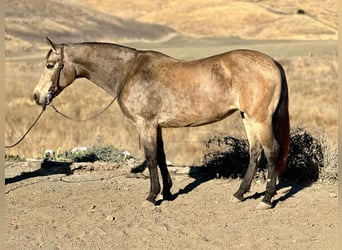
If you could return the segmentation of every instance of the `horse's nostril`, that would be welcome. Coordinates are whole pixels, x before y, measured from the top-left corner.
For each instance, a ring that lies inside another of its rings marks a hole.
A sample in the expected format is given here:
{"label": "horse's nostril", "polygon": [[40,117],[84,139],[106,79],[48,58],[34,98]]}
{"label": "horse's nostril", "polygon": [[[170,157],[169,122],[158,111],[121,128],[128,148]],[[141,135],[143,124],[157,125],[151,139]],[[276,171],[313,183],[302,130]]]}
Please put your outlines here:
{"label": "horse's nostril", "polygon": [[34,99],[37,104],[39,103],[39,94],[35,93],[34,92],[33,97]]}

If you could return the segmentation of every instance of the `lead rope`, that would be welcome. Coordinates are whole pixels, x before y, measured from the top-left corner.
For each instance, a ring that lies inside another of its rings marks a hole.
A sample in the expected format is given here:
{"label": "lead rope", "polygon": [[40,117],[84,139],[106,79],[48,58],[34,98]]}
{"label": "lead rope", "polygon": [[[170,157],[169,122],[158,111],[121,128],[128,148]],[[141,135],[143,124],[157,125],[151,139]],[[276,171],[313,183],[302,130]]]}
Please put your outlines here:
{"label": "lead rope", "polygon": [[[112,101],[101,111],[96,114],[95,115],[85,119],[81,119],[73,118],[59,111],[52,103],[50,104],[55,111],[59,114],[68,119],[79,122],[86,121],[93,119],[97,117],[103,113],[113,104],[117,97],[121,92],[122,88],[118,91],[118,95],[114,97]],[[5,148],[12,148],[16,146],[23,141],[23,140],[26,136],[32,129],[38,121],[42,115],[46,108],[46,105],[44,105],[40,113],[29,128],[19,140],[15,143],[11,145],[5,145]],[[127,80],[129,75],[135,64],[137,57],[137,53],[135,53],[135,57],[133,62],[128,73],[124,79],[123,83],[124,82]],[[139,149],[140,147],[140,135],[139,137]]]}
{"label": "lead rope", "polygon": [[[119,92],[117,94],[113,99],[103,110],[88,118],[83,119],[73,118],[70,116],[63,113],[56,108],[53,104],[53,103],[50,104],[55,111],[60,115],[67,119],[74,121],[81,122],[90,120],[94,119],[99,116],[103,113],[113,104],[116,99],[121,93],[123,86],[117,91]],[[134,60],[127,74],[123,80],[122,83],[123,83],[122,86],[126,82],[136,62],[137,56],[137,52],[135,49],[135,55]]]}
{"label": "lead rope", "polygon": [[103,113],[113,104],[116,99],[116,97],[114,97],[112,101],[101,111],[90,117],[82,119],[74,118],[70,117],[70,116],[63,113],[56,108],[53,104],[53,103],[50,104],[53,109],[60,115],[70,120],[80,122],[86,121],[94,119],[99,116]]}
{"label": "lead rope", "polygon": [[[116,99],[116,97],[100,112],[99,112],[93,116],[85,119],[78,119],[72,118],[64,114],[57,109],[52,103],[50,104],[55,111],[59,114],[66,118],[71,120],[80,122],[89,120],[94,119],[103,113],[113,104]],[[46,108],[46,106],[44,106],[41,111],[40,113],[28,129],[24,134],[18,141],[11,145],[5,145],[5,148],[12,148],[16,146],[22,142],[27,135],[32,129],[36,124],[42,115]]]}
{"label": "lead rope", "polygon": [[[50,104],[55,111],[59,114],[68,119],[75,121],[79,121],[79,122],[83,121],[87,121],[95,118],[103,113],[113,104],[116,99],[116,97],[100,112],[99,112],[93,116],[85,119],[78,119],[72,118],[64,114],[57,109],[52,103]],[[36,124],[42,115],[46,108],[46,106],[44,106],[41,111],[40,113],[28,129],[24,134],[18,141],[11,145],[5,145],[5,148],[12,148],[16,146],[22,142],[27,135],[32,129]]]}
{"label": "lead rope", "polygon": [[11,145],[5,145],[5,148],[12,148],[16,146],[23,141],[23,140],[26,136],[28,134],[38,121],[45,110],[46,106],[45,105],[42,109],[42,111],[40,113],[29,128],[19,140],[15,143]]}

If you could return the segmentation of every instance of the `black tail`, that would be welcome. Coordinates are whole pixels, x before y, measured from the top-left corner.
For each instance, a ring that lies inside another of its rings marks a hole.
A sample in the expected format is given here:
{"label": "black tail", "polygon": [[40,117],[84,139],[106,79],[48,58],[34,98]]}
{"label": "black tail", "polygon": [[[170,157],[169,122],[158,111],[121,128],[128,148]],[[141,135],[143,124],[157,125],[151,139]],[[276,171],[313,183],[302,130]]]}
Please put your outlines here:
{"label": "black tail", "polygon": [[273,132],[277,141],[279,145],[279,151],[278,158],[276,164],[277,172],[279,176],[285,170],[286,166],[289,149],[290,139],[290,124],[289,120],[288,101],[288,90],[286,77],[285,72],[282,66],[277,62],[275,62],[279,69],[280,70],[282,86],[281,93],[278,105],[273,115],[272,124],[273,122]]}

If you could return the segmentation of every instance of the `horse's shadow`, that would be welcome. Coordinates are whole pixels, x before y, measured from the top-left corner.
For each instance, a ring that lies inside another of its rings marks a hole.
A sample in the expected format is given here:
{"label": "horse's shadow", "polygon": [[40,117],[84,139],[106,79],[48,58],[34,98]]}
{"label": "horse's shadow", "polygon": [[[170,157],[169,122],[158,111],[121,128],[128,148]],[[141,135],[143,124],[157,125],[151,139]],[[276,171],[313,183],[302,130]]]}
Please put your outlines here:
{"label": "horse's shadow", "polygon": [[53,175],[63,174],[69,176],[67,175],[72,175],[77,168],[73,169],[71,169],[71,162],[66,162],[50,161],[46,160],[40,163],[40,168],[36,170],[29,172],[23,172],[16,176],[8,178],[5,178],[5,185],[14,183],[22,181],[28,179],[36,177],[41,177]]}
{"label": "horse's shadow", "polygon": [[[299,128],[292,131],[290,141],[290,149],[286,169],[284,173],[279,177],[279,181],[276,188],[278,193],[278,198],[273,200],[273,206],[276,206],[278,203],[286,200],[318,180],[320,171],[324,167],[323,158],[324,158],[322,145],[319,141],[303,129]],[[174,193],[171,199],[174,200],[181,195],[188,194],[200,185],[215,178],[243,178],[249,162],[248,141],[228,136],[225,137],[212,139],[209,143],[215,143],[224,144],[228,149],[224,151],[216,151],[205,155],[202,166],[191,166],[189,176],[195,179],[183,188]],[[266,180],[266,159],[263,159],[256,173],[256,178]],[[265,192],[260,193],[255,193],[246,197],[245,200],[252,199],[258,199],[264,196]],[[146,168],[146,163],[134,169],[138,172]],[[163,200],[159,200],[156,204],[161,204]]]}
{"label": "horse's shadow", "polygon": [[[194,180],[173,194],[170,200],[175,200],[181,195],[185,195],[191,192],[199,186],[215,178],[231,178],[235,179],[239,178],[243,178],[248,163],[248,159],[242,158],[237,162],[229,162],[233,157],[236,161],[236,154],[232,153],[229,157],[224,158],[224,165],[218,164],[215,162],[210,162],[201,166],[194,166],[190,167],[189,176]],[[279,181],[276,188],[280,195],[279,197],[273,200],[272,206],[275,207],[278,203],[286,200],[307,187],[308,187],[316,180],[314,179],[308,180],[308,178],[303,179],[288,178],[289,173],[285,172],[283,176],[279,178]],[[255,192],[255,193],[245,197],[245,200],[253,199],[256,200],[262,198],[265,194],[265,192]],[[137,167],[131,169],[131,173],[138,173],[143,172],[147,166],[146,161]],[[261,168],[258,171],[259,175],[265,175],[265,170]],[[156,205],[161,205],[164,199],[156,200]],[[234,167],[229,168],[230,164]]]}
{"label": "horse's shadow", "polygon": [[[278,198],[274,199],[272,203],[272,207],[274,207],[280,202],[285,201],[289,198],[293,196],[300,191],[308,187],[312,184],[312,182],[308,182],[302,183],[285,181],[281,179],[278,184],[276,188],[277,192],[278,192],[282,195]],[[245,200],[252,199],[259,199],[265,195],[265,192],[259,193],[257,192],[252,195],[246,197]],[[282,190],[287,190],[285,191],[280,191]]]}
{"label": "horse's shadow", "polygon": [[[279,193],[280,196],[276,199],[273,200],[272,206],[274,207],[280,202],[284,201],[293,196],[300,191],[305,188],[310,186],[314,182],[308,181],[303,182],[301,181],[292,181],[284,178],[280,178],[278,183],[276,189]],[[187,194],[191,192],[195,189],[202,184],[215,178],[217,178],[212,174],[206,175],[207,170],[200,173],[199,168],[206,168],[204,167],[192,167],[194,170],[192,174],[190,170],[190,176],[195,180],[188,184],[177,192],[173,194],[172,200],[176,200],[178,196]],[[260,193],[256,192],[248,196],[246,196],[244,200],[254,199],[256,200],[261,198],[265,195],[265,191]],[[163,200],[159,200],[156,204],[161,204]],[[232,176],[227,177],[231,178]]]}

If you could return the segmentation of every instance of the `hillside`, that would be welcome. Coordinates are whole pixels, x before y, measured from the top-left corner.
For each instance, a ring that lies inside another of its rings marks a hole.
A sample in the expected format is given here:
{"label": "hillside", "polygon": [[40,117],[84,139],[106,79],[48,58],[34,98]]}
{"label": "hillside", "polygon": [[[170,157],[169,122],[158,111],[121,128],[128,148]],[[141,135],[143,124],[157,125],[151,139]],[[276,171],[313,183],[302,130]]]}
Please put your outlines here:
{"label": "hillside", "polygon": [[81,1],[69,0],[69,2],[79,3],[90,8],[95,8],[106,13],[124,18],[129,18],[140,21],[150,23],[157,23],[171,27],[181,34],[199,37],[208,36],[236,36],[245,39],[260,39],[264,40],[271,39],[316,40],[337,39],[337,0],[310,0],[297,1],[291,0],[278,1],[262,0],[229,1],[221,0],[204,1],[190,0],[178,0],[134,1],[118,0],[114,2],[106,0],[105,1],[89,0]]}
{"label": "hillside", "polygon": [[24,1],[14,0],[5,2],[5,43],[7,56],[29,53],[46,47],[44,37],[48,36],[58,42],[91,41],[106,41],[123,43],[129,41],[164,41],[177,35],[196,38],[211,37],[237,37],[250,40],[337,40],[337,0],[310,1],[306,0],[300,1],[286,0],[276,4],[269,0],[231,1],[218,0],[208,1],[183,0],[129,1],[122,0],[108,1],[86,0],[82,1],[74,0],[56,1],[30,0]]}
{"label": "hillside", "polygon": [[68,3],[55,1],[34,0],[28,1],[12,0],[14,1],[6,1],[5,22],[5,37],[6,55],[9,55],[26,52],[31,52],[45,45],[45,36],[49,36],[58,42],[90,41],[99,40],[104,41],[147,40],[158,40],[171,35],[176,32],[172,29],[164,26],[144,23],[130,19],[125,19],[109,15],[98,11],[94,9],[85,9],[80,6]]}

